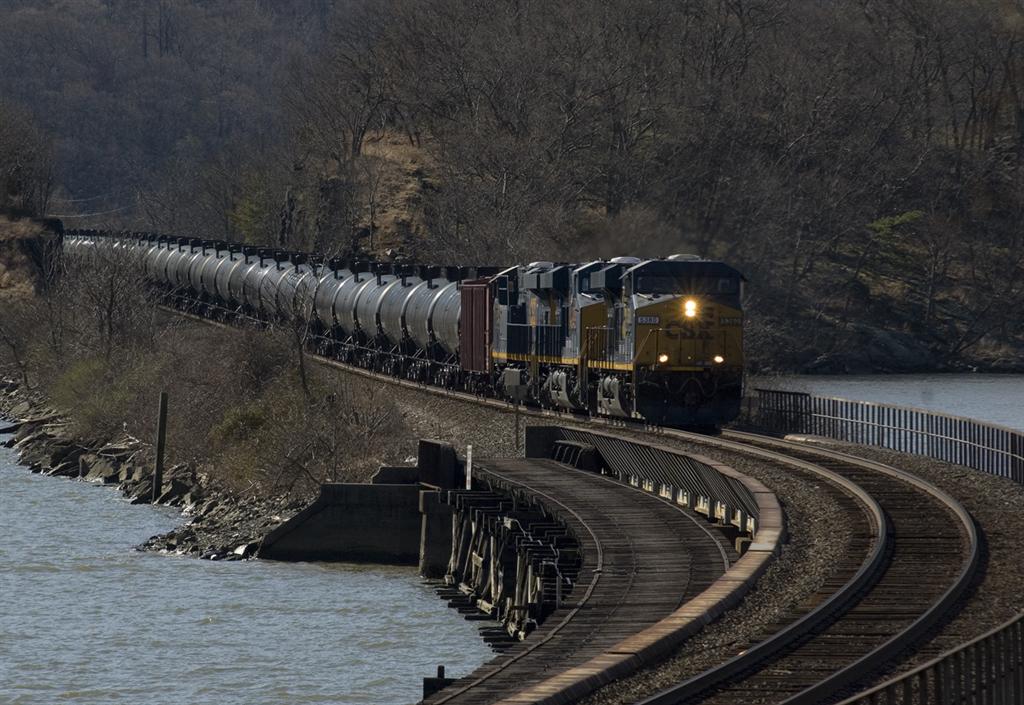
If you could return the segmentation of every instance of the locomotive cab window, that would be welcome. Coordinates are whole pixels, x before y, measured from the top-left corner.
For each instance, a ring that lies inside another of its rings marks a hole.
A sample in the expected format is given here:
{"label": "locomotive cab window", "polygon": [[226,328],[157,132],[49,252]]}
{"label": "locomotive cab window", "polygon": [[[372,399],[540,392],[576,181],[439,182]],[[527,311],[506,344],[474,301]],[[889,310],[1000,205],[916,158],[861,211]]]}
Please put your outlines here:
{"label": "locomotive cab window", "polygon": [[635,293],[642,294],[656,295],[677,293],[681,292],[680,285],[686,279],[668,275],[642,275],[636,278],[635,287]]}
{"label": "locomotive cab window", "polygon": [[675,295],[688,294],[735,294],[738,290],[738,280],[730,277],[713,278],[680,276],[676,275],[640,275],[636,281],[636,293],[640,294],[657,295],[671,294]]}

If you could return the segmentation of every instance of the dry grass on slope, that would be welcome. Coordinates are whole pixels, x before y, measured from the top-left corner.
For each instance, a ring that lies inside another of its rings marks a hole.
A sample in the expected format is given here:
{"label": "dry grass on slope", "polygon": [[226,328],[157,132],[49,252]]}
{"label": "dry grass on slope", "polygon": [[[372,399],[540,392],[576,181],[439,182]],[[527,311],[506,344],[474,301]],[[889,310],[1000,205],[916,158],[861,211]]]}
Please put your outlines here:
{"label": "dry grass on slope", "polygon": [[15,219],[5,216],[0,216],[0,302],[7,303],[23,299],[35,292],[40,274],[38,268],[29,253],[33,242],[40,243],[51,234],[45,224],[29,218]]}

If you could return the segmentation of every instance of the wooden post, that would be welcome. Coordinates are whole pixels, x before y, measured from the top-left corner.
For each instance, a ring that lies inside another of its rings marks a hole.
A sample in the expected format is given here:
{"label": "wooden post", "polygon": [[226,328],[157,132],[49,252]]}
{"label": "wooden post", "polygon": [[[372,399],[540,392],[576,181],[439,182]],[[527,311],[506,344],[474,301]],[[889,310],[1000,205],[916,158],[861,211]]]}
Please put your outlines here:
{"label": "wooden post", "polygon": [[158,423],[156,446],[156,453],[155,466],[152,485],[152,494],[151,501],[155,504],[161,493],[163,478],[168,400],[168,395],[166,391],[161,391],[159,400]]}
{"label": "wooden post", "polygon": [[472,445],[467,445],[465,469],[465,490],[472,490],[472,480],[473,454]]}

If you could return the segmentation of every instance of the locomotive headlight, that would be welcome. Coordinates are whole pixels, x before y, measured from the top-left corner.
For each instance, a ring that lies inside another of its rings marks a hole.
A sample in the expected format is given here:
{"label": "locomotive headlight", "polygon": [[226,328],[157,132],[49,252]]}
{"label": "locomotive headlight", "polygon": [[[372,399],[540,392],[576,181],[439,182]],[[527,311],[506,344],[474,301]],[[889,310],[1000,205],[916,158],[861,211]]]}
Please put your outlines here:
{"label": "locomotive headlight", "polygon": [[666,353],[662,353],[658,355],[657,359],[659,363],[664,364],[668,362],[669,360],[669,355]]}
{"label": "locomotive headlight", "polygon": [[719,355],[714,355],[713,360],[716,364],[720,364],[724,362],[725,358],[723,356]]}
{"label": "locomotive headlight", "polygon": [[684,313],[687,318],[693,318],[697,316],[698,310],[698,306],[696,301],[692,299],[689,299],[684,302]]}

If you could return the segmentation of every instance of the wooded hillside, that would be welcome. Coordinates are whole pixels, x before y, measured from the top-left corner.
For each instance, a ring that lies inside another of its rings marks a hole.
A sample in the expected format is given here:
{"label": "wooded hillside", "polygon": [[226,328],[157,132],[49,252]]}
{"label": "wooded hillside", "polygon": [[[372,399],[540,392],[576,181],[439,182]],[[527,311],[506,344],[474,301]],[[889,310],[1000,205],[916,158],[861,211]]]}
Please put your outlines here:
{"label": "wooded hillside", "polygon": [[614,0],[477,2],[454,0],[298,0],[291,2],[54,0],[5,3],[0,17],[0,99],[28,113],[53,143],[54,188],[45,210],[72,225],[113,225],[341,252],[363,249],[419,260],[491,262],[691,252],[732,262],[750,278],[750,347],[755,365],[778,369],[928,369],[971,364],[997,368],[1024,367],[1024,178],[1024,10],[1011,0]]}

